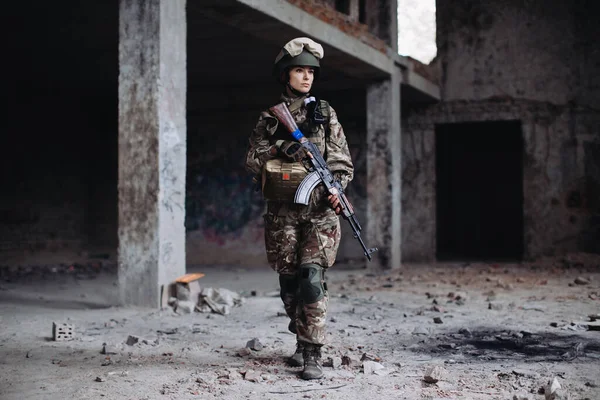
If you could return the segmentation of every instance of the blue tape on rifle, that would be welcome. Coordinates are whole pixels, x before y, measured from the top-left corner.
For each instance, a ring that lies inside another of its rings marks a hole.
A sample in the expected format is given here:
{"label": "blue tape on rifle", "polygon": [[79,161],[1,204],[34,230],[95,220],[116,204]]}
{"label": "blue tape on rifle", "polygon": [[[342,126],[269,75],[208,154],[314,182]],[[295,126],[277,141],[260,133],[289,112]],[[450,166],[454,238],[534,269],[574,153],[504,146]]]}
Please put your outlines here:
{"label": "blue tape on rifle", "polygon": [[298,129],[295,130],[295,131],[291,133],[293,137],[297,140],[299,140],[304,137],[300,130]]}

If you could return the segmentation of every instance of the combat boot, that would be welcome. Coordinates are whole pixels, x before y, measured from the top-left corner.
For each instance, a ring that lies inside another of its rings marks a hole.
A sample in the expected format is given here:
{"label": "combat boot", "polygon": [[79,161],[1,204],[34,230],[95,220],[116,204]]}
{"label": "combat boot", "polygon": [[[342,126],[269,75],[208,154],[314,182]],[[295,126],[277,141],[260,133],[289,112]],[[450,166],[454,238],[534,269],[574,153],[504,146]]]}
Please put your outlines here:
{"label": "combat boot", "polygon": [[300,367],[304,365],[303,351],[305,346],[304,342],[298,341],[297,344],[295,353],[288,359],[288,365],[295,367]]}
{"label": "combat boot", "polygon": [[323,370],[320,364],[321,356],[321,346],[307,343],[304,347],[303,354],[304,368],[302,372],[302,378],[306,380],[319,379],[323,377]]}

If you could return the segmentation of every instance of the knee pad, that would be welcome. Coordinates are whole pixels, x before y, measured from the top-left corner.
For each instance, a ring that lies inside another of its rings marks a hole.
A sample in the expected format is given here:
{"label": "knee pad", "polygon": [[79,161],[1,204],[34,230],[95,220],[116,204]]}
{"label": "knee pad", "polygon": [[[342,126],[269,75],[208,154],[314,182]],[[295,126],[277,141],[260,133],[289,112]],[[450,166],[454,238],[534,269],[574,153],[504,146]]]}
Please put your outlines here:
{"label": "knee pad", "polygon": [[280,291],[280,296],[283,301],[286,295],[290,295],[295,296],[298,290],[298,277],[295,275],[285,275],[281,274],[283,275],[279,275]]}
{"label": "knee pad", "polygon": [[323,269],[320,265],[314,264],[302,264],[299,269],[299,277],[300,297],[304,302],[306,304],[311,304],[320,300],[325,296],[326,290],[326,286],[324,282]]}

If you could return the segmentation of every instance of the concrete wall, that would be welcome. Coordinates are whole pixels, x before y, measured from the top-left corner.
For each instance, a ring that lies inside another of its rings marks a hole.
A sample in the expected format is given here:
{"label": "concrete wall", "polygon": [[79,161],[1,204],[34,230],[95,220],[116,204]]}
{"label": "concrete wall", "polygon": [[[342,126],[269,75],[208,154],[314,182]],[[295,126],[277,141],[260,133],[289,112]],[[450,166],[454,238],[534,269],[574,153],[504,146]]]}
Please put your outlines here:
{"label": "concrete wall", "polygon": [[600,31],[589,16],[599,7],[593,2],[576,2],[510,1],[486,2],[464,0],[452,2],[438,2],[438,56],[433,65],[437,71],[444,101],[436,106],[410,108],[404,117],[403,142],[403,255],[405,260],[433,259],[435,255],[435,154],[434,131],[436,123],[501,120],[522,120],[525,150],[524,177],[525,252],[527,257],[578,250],[598,251],[598,220],[600,213],[597,196],[600,179],[597,151],[600,140],[600,111],[597,106],[600,95],[600,54],[596,49],[596,38],[600,36]]}

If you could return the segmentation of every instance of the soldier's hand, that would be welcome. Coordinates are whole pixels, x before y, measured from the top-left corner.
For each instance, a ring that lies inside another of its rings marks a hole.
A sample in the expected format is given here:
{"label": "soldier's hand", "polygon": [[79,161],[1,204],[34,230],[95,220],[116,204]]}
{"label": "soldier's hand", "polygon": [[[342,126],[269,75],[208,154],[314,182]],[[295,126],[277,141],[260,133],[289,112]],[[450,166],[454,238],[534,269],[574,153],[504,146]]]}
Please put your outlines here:
{"label": "soldier's hand", "polygon": [[340,202],[338,197],[337,194],[330,194],[328,197],[329,204],[330,206],[335,212],[338,216],[340,214],[342,210]]}
{"label": "soldier's hand", "polygon": [[286,140],[281,143],[279,147],[282,154],[293,161],[298,162],[304,159],[309,156],[308,152],[301,144],[297,142],[289,141]]}

